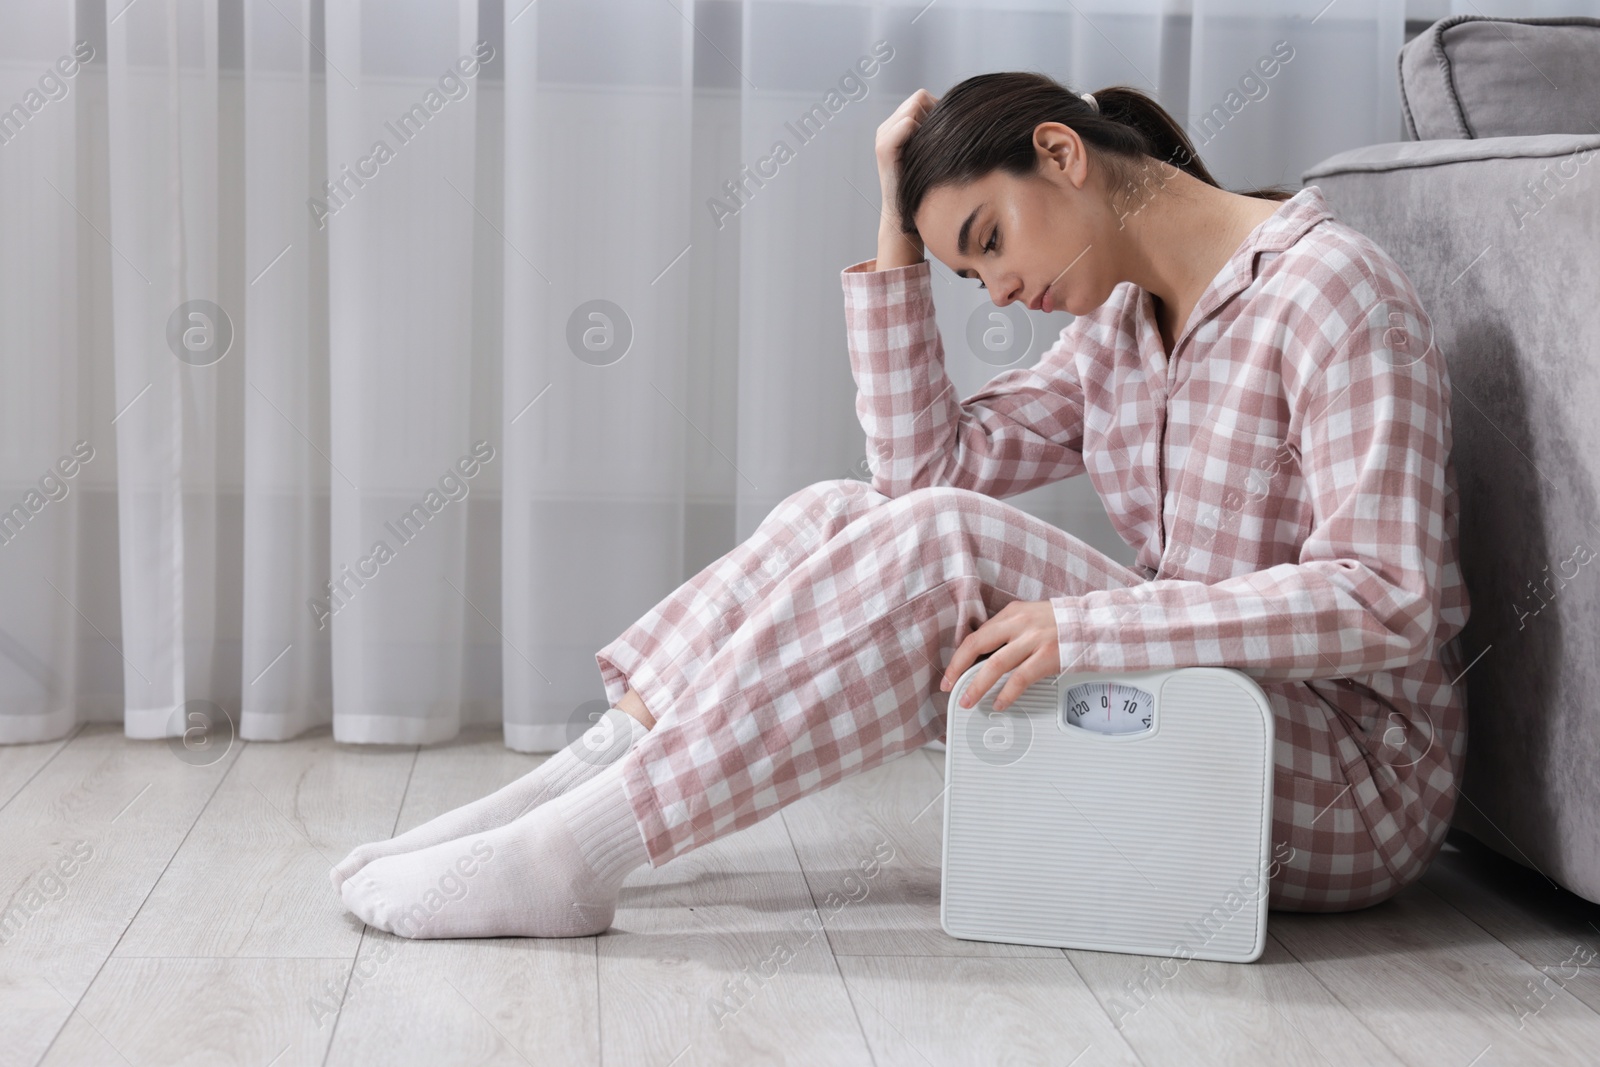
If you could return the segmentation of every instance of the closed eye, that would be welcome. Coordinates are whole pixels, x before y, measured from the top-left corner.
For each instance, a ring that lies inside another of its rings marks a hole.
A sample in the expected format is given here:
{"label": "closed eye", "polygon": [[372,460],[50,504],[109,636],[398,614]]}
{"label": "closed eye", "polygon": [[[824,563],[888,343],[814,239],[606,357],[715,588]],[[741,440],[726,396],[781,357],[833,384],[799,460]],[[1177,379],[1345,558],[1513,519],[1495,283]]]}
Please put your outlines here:
{"label": "closed eye", "polygon": [[[997,244],[998,234],[998,227],[997,227],[986,244],[982,247],[984,252],[993,252]],[[979,290],[983,290],[987,288],[985,284],[980,280]]]}

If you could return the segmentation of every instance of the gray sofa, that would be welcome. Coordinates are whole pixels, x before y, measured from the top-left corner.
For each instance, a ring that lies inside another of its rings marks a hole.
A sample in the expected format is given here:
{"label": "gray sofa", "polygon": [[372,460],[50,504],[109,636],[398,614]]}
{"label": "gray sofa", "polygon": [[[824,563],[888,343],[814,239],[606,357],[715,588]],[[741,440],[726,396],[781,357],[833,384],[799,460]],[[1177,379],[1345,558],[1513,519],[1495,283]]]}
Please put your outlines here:
{"label": "gray sofa", "polygon": [[1338,218],[1376,239],[1406,270],[1429,313],[1452,376],[1453,458],[1460,495],[1461,565],[1472,605],[1461,645],[1469,720],[1466,764],[1452,826],[1591,901],[1600,902],[1600,420],[1600,20],[1462,18],[1439,21],[1402,49],[1399,62],[1407,141],[1346,151],[1311,167],[1302,180],[1320,187]]}

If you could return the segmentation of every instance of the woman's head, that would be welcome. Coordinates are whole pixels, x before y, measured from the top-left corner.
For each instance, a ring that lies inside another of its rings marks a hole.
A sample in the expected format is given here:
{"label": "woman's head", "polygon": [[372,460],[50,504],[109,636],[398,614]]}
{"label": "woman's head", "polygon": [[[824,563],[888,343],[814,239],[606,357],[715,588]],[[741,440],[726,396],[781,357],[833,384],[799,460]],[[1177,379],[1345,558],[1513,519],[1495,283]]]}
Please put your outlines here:
{"label": "woman's head", "polygon": [[[1159,104],[1134,88],[1115,86],[1093,92],[1094,104],[1045,75],[1026,71],[974,75],[948,90],[901,147],[896,205],[905,230],[921,239],[926,249],[966,277],[984,277],[994,289],[990,296],[1001,304],[1015,298],[1035,307],[1047,287],[1053,286],[1054,307],[1082,314],[1103,303],[1118,280],[1115,255],[1126,221],[1162,190],[1193,180],[1219,187],[1179,125]],[[1282,200],[1288,193],[1271,189],[1252,194]],[[1070,282],[1060,281],[1071,267]]]}

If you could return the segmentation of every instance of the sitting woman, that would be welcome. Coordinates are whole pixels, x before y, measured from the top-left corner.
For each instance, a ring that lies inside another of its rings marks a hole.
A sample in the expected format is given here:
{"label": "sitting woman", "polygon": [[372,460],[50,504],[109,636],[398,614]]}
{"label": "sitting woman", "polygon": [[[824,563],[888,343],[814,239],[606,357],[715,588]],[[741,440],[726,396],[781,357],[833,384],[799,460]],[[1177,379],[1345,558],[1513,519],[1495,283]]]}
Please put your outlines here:
{"label": "sitting woman", "polygon": [[[609,927],[623,878],[764,819],[793,801],[943,737],[950,684],[985,654],[966,704],[994,690],[997,710],[1061,671],[1131,671],[1201,665],[1239,668],[1263,685],[1275,713],[1274,858],[1268,906],[1293,911],[1345,911],[1383,901],[1419,877],[1444,840],[1466,747],[1456,637],[1469,613],[1459,570],[1448,375],[1413,287],[1388,254],[1332,216],[1318,189],[1238,194],[1219,188],[1174,120],[1149,97],[1123,86],[1080,95],[1037,73],[992,73],[963,80],[938,101],[919,89],[877,129],[876,154],[884,201],[876,257],[842,270],[847,338],[873,478],[817,482],[785,498],[747,540],[701,571],[595,655],[612,710],[590,732],[519,781],[391,840],[358,847],[330,873],[347,907],[368,924],[409,937],[589,936]],[[995,302],[1077,315],[1035,366],[1008,370],[962,401],[945,372],[924,247],[960,277],[977,278]],[[1138,551],[1132,569],[999,498],[1087,472],[1121,536]]]}

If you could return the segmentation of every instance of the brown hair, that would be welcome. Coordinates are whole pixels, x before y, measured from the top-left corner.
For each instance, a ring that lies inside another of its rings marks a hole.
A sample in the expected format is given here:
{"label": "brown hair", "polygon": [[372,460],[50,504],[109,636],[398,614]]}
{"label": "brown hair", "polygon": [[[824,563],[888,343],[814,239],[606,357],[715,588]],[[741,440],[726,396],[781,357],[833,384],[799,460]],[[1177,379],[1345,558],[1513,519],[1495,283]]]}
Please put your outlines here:
{"label": "brown hair", "polygon": [[[971,76],[949,89],[902,145],[897,201],[902,230],[916,237],[913,217],[928,193],[937,186],[975,181],[998,169],[1022,178],[1036,172],[1039,163],[1032,135],[1038,124],[1055,121],[1074,129],[1084,142],[1103,152],[1113,188],[1135,189],[1132,170],[1153,161],[1168,164],[1214,187],[1221,187],[1199,158],[1194,146],[1175,119],[1152,98],[1134,87],[1116,85],[1092,92],[1099,110],[1049,76],[1032,72],[998,72]],[[1242,194],[1281,202],[1294,194],[1290,191],[1267,187]]]}

